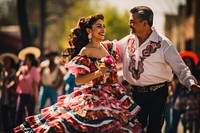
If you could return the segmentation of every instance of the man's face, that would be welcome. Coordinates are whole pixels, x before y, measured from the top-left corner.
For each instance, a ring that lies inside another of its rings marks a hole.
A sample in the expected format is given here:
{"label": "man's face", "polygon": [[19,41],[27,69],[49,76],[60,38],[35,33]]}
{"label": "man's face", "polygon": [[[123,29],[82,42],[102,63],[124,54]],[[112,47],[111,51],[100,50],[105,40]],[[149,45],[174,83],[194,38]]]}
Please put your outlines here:
{"label": "man's face", "polygon": [[129,22],[128,25],[131,29],[131,33],[136,34],[136,35],[142,33],[142,32],[144,29],[144,21],[141,21],[139,18],[139,14],[137,13],[132,13],[134,14],[130,14]]}

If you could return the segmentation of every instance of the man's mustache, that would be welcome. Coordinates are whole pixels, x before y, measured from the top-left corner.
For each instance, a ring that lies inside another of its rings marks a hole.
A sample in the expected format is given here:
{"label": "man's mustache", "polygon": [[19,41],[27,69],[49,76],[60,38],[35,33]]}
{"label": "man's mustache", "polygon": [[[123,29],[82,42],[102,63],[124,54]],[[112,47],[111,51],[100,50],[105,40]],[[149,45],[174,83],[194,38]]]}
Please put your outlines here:
{"label": "man's mustache", "polygon": [[131,25],[129,25],[129,28],[133,29],[133,26]]}

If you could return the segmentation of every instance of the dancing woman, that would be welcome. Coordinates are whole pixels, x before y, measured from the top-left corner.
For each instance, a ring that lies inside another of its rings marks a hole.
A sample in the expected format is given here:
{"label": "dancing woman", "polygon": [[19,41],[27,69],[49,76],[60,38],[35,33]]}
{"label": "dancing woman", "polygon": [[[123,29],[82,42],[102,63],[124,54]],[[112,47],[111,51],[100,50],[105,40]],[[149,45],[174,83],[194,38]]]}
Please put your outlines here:
{"label": "dancing woman", "polygon": [[75,48],[72,56],[72,60],[65,66],[75,75],[77,84],[84,84],[80,87],[73,90],[75,91],[68,95],[59,96],[57,103],[50,107],[43,109],[40,114],[26,118],[26,122],[15,128],[15,132],[55,132],[64,133],[69,132],[76,133],[81,132],[104,133],[122,133],[126,132],[139,133],[141,132],[141,124],[136,120],[136,115],[140,108],[126,93],[126,89],[118,82],[117,73],[115,62],[118,56],[117,48],[113,42],[108,42],[103,45],[101,43],[105,36],[106,32],[104,21],[104,16],[100,13],[86,18],[80,18],[76,27],[72,31],[70,43]]}

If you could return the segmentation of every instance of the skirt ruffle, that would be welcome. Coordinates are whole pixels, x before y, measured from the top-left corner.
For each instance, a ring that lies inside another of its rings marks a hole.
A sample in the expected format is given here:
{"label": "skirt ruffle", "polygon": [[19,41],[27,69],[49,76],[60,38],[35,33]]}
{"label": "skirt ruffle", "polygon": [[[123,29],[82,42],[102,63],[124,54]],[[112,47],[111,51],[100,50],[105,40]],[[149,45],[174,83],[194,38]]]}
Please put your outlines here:
{"label": "skirt ruffle", "polygon": [[136,133],[141,133],[141,124],[137,121],[136,116],[140,108],[129,96],[125,94],[123,88],[121,88],[119,84],[109,85],[87,86],[87,85],[77,89],[69,95],[64,95],[59,97],[57,103],[49,107],[42,109],[40,114],[32,116],[26,117],[25,122],[14,129],[15,132],[27,132],[29,133],[34,132],[39,133],[43,132],[54,133],[54,132],[59,133],[68,133],[66,132],[75,133],[81,132],[104,133],[106,132],[111,133],[125,133],[129,132]]}

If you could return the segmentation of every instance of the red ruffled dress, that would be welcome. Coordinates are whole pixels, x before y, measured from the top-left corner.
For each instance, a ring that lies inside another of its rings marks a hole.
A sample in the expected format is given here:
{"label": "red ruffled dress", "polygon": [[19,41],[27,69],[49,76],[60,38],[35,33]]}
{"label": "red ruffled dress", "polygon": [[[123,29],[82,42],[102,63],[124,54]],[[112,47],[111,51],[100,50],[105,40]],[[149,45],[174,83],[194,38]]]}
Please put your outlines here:
{"label": "red ruffled dress", "polygon": [[[69,133],[82,133],[86,132],[97,133],[142,133],[141,124],[137,121],[136,116],[140,108],[126,93],[126,89],[122,87],[118,80],[117,75],[116,66],[107,73],[107,74],[94,80],[90,83],[84,85],[79,88],[75,88],[74,92],[68,95],[64,95],[59,97],[56,104],[53,105],[42,110],[40,114],[32,116],[26,117],[25,122],[14,129],[15,132],[42,133],[48,132],[49,133]],[[98,69],[96,65],[99,60],[100,59],[92,58],[82,55],[78,55],[69,62],[68,67],[72,73],[76,74],[87,74],[92,73]],[[109,46],[109,50],[113,57],[117,57],[116,49],[111,43]]]}

